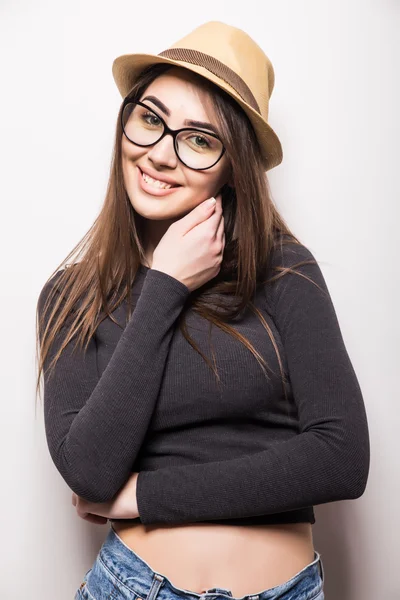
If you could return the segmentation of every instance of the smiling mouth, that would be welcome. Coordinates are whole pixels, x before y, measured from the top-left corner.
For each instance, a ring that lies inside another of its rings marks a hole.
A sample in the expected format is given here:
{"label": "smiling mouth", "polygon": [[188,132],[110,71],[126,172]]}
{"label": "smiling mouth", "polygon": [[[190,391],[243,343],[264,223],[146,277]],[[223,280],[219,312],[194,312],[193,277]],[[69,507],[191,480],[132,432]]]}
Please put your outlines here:
{"label": "smiling mouth", "polygon": [[179,187],[181,186],[178,184],[169,184],[160,180],[157,180],[151,177],[145,173],[139,168],[140,171],[143,179],[147,184],[151,185],[156,189],[169,189]]}

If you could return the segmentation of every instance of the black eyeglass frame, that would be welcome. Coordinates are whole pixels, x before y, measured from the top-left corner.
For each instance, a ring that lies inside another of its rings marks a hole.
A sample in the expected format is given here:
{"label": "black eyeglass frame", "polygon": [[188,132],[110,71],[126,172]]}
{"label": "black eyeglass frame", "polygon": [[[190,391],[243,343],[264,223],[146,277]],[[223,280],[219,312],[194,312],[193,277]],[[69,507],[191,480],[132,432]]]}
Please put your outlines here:
{"label": "black eyeglass frame", "polygon": [[[187,167],[193,170],[208,170],[217,164],[225,153],[225,147],[219,137],[219,136],[206,130],[193,127],[187,127],[175,130],[169,128],[164,119],[160,116],[151,108],[145,104],[139,101],[135,101],[125,97],[121,112],[121,124],[124,135],[132,144],[142,147],[150,147],[156,144],[167,135],[171,135],[173,138],[173,144],[175,153],[178,159]],[[217,139],[222,143],[222,151],[219,157],[211,166],[204,168],[193,168],[186,164],[180,157],[178,153],[176,139],[177,135],[183,131],[192,131],[199,132]],[[126,133],[123,122],[123,116],[126,105],[130,104],[130,103],[139,105],[145,108],[154,114],[163,124],[164,130],[159,139],[150,144],[144,145],[133,142]]]}

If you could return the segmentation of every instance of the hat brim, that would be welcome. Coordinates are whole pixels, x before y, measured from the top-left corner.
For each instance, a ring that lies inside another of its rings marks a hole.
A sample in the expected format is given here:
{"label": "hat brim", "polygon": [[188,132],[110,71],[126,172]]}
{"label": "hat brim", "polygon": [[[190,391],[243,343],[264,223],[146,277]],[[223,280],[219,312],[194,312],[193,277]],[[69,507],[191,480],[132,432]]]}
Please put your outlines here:
{"label": "hat brim", "polygon": [[195,64],[178,61],[156,55],[148,54],[128,54],[117,57],[113,62],[112,73],[117,87],[123,99],[128,95],[140,73],[147,67],[154,64],[163,63],[184,68],[200,75],[207,79],[222,89],[235,99],[250,119],[255,131],[260,144],[264,159],[264,168],[267,171],[278,165],[282,162],[283,154],[281,143],[275,132],[261,115],[241,98],[236,91],[226,82],[203,67]]}

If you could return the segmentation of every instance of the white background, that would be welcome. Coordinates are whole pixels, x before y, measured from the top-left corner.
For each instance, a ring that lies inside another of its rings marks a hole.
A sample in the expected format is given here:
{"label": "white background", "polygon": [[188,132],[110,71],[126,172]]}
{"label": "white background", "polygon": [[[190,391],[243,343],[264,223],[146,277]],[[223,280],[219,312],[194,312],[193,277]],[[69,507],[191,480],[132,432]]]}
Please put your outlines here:
{"label": "white background", "polygon": [[112,59],[129,52],[158,53],[205,21],[220,20],[246,30],[262,47],[273,63],[277,80],[270,104],[270,123],[281,139],[284,151],[284,162],[269,173],[275,202],[300,240],[314,253],[324,273],[339,317],[344,339],[364,393],[371,435],[371,467],[367,490],[361,499],[316,506],[315,547],[321,552],[326,571],[326,600],[400,600],[399,451],[400,412],[398,384],[399,349],[399,150],[400,128],[399,59],[400,3],[396,0],[267,0],[183,2],[179,0],[143,2],[117,0],[55,1],[0,0],[1,146],[1,367],[2,399],[1,472],[1,600],[71,600],[85,572],[90,568],[109,527],[92,525],[78,518],[71,502],[71,493],[51,461],[45,441],[41,403],[35,416],[35,316],[37,297],[46,279],[88,230],[98,213],[105,194],[117,113],[122,101],[111,74]]}

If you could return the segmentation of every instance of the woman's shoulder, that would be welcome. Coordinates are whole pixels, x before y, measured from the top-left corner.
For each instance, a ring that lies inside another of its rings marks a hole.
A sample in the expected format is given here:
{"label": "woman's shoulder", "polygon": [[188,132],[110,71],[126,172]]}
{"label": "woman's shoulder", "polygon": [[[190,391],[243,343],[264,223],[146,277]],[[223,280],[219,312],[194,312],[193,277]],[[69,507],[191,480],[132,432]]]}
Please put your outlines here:
{"label": "woman's shoulder", "polygon": [[275,240],[269,259],[269,266],[267,270],[267,277],[263,283],[265,298],[269,307],[282,307],[282,302],[288,306],[294,303],[302,303],[306,306],[315,306],[319,303],[329,301],[329,291],[322,271],[314,254],[307,245],[290,235],[284,234]]}
{"label": "woman's shoulder", "polygon": [[76,264],[66,264],[64,267],[58,270],[45,282],[40,291],[38,296],[37,305],[39,313],[41,313],[47,300],[51,294],[54,299],[61,291],[65,280],[65,275],[66,271],[73,268]]}
{"label": "woman's shoulder", "polygon": [[315,256],[308,246],[303,243],[297,238],[289,234],[281,234],[280,236],[275,238],[274,241],[269,258],[269,265],[276,270],[280,270],[288,268],[292,268],[306,264],[318,264]]}

